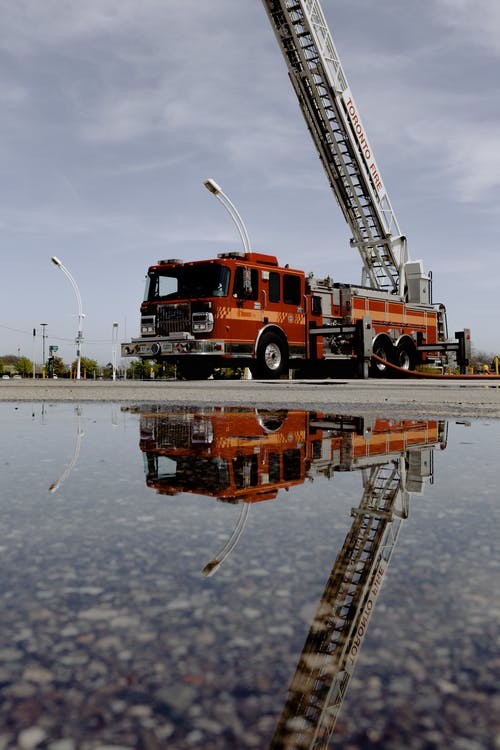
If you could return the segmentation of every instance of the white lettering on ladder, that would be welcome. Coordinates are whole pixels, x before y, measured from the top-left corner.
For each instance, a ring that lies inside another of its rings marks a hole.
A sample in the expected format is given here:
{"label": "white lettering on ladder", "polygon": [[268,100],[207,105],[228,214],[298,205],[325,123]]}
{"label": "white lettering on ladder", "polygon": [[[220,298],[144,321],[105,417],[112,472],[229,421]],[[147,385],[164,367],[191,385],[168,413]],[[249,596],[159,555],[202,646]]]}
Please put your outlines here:
{"label": "white lettering on ladder", "polygon": [[372,613],[376,596],[378,595],[385,571],[385,569],[381,564],[375,575],[370,595],[365,605],[355,633],[350,650],[347,656],[347,665],[353,669],[360,649],[361,643],[366,632],[368,622]]}
{"label": "white lettering on ladder", "polygon": [[348,90],[346,90],[343,95],[346,110],[358,143],[360,151],[365,161],[368,171],[377,190],[381,198],[385,194],[384,187],[367,139],[355,104]]}

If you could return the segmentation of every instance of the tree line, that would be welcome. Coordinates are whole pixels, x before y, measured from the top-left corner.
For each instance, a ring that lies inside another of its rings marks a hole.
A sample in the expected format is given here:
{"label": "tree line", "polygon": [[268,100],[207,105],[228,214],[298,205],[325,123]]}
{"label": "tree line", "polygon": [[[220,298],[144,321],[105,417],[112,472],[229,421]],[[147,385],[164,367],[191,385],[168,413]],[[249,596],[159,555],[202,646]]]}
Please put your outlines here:
{"label": "tree line", "polygon": [[[126,366],[120,365],[117,369],[117,377],[131,379],[169,379],[176,378],[178,374],[175,365],[164,363],[157,363],[152,360],[131,360]],[[35,377],[48,377],[67,378],[76,377],[77,367],[77,359],[68,365],[59,356],[53,356],[48,359],[44,370],[40,364],[35,366]],[[26,378],[33,377],[33,363],[27,356],[5,355],[0,358],[0,377],[6,374],[10,376],[16,375]],[[100,365],[95,359],[82,357],[80,365],[81,377],[91,379],[101,378],[106,379],[111,379],[113,374],[113,367],[111,363]],[[472,356],[470,364],[475,372],[495,372],[497,367],[496,355],[482,351],[475,351]],[[233,377],[239,374],[230,369],[226,372],[218,374],[223,377]]]}
{"label": "tree line", "polygon": [[[124,377],[130,379],[154,379],[175,377],[175,369],[174,365],[160,364],[153,361],[132,360],[125,367],[121,366],[117,368],[117,377]],[[48,358],[44,369],[39,363],[35,367],[35,377],[50,377],[65,378],[76,377],[77,367],[77,359],[68,365],[59,356],[53,356]],[[27,356],[5,355],[0,358],[0,377],[6,374],[10,376],[17,375],[24,378],[29,378],[33,377],[34,364]],[[111,379],[113,374],[113,367],[111,362],[101,366],[95,359],[82,357],[80,363],[81,377],[91,379],[101,378],[106,379]]]}

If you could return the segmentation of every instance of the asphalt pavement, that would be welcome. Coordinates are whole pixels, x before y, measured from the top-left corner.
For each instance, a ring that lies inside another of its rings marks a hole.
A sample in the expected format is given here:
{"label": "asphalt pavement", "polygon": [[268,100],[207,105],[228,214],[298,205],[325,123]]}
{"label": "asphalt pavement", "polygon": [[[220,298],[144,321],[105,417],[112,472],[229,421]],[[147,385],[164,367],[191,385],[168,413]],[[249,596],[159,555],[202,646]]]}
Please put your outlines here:
{"label": "asphalt pavement", "polygon": [[349,412],[394,414],[398,416],[443,416],[500,418],[500,380],[408,380],[386,379],[354,380],[346,379],[261,381],[255,380],[157,381],[97,381],[11,379],[0,381],[0,401],[19,402],[33,401],[66,402],[167,403],[174,405],[202,406],[207,405],[226,406],[318,409],[339,413]]}

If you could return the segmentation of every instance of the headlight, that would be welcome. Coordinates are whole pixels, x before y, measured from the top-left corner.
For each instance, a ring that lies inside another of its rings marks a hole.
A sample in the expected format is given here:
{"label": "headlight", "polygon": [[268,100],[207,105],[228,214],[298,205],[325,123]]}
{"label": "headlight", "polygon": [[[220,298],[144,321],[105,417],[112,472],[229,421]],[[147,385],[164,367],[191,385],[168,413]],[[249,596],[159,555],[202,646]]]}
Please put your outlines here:
{"label": "headlight", "polygon": [[209,444],[213,442],[214,435],[212,422],[200,419],[195,419],[192,426],[191,440],[192,444]]}
{"label": "headlight", "polygon": [[155,316],[146,316],[141,318],[141,336],[148,335],[155,335]]}
{"label": "headlight", "polygon": [[202,333],[212,332],[214,325],[214,318],[212,312],[198,312],[192,314],[192,329],[193,333]]}

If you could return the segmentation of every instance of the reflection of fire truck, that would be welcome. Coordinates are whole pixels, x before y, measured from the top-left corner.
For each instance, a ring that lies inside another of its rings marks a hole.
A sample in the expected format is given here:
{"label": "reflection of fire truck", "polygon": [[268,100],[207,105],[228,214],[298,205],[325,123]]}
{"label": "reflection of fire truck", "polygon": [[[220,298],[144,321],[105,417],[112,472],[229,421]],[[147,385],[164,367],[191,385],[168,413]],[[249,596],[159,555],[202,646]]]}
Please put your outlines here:
{"label": "reflection of fire truck", "polygon": [[436,421],[378,419],[370,426],[363,418],[326,415],[298,410],[240,410],[232,408],[208,408],[195,413],[182,411],[167,413],[142,406],[140,447],[144,454],[147,485],[162,493],[192,492],[216,497],[223,501],[251,503],[276,497],[279,489],[288,488],[320,474],[329,477],[336,471],[350,471],[388,462],[391,455],[406,454],[410,482],[421,482],[422,464],[429,470],[433,445],[441,440],[441,423]]}
{"label": "reflection of fire truck", "polygon": [[[140,337],[122,345],[122,355],[176,363],[184,378],[207,378],[214,367],[249,366],[260,377],[277,377],[290,368],[314,375],[334,372],[341,359],[355,364],[358,375],[367,376],[372,354],[410,371],[430,355],[456,350],[462,371],[470,356],[469,331],[456,333],[457,341],[447,341],[445,306],[432,303],[431,276],[423,271],[422,261],[410,261],[405,237],[400,230],[318,0],[263,0],[303,113],[333,191],[352,234],[351,243],[361,254],[363,271],[360,285],[338,283],[329,277],[321,279],[306,276],[303,271],[280,266],[274,256],[251,252],[247,241],[244,253],[227,253],[206,261],[163,260],[149,268],[145,298],[141,307]],[[387,366],[375,359],[371,365],[374,374],[387,374]],[[302,217],[300,204],[291,207],[293,217]]]}
{"label": "reflection of fire truck", "polygon": [[408,517],[410,493],[422,493],[425,480],[433,480],[433,448],[446,446],[446,424],[440,421],[375,419],[372,424],[360,417],[345,417],[299,411],[247,411],[212,409],[195,413],[175,412],[168,414],[142,407],[140,448],[144,453],[148,485],[169,494],[182,491],[215,496],[225,500],[242,503],[242,513],[229,541],[204,568],[204,574],[212,575],[231,552],[241,535],[251,502],[275,497],[278,490],[317,476],[332,477],[335,471],[362,471],[363,494],[359,506],[351,510],[352,524],[334,564],[312,622],[270,746],[272,750],[326,748],[335,726],[402,523]]}

